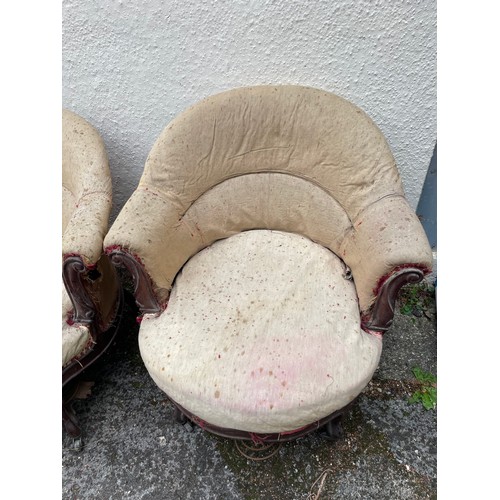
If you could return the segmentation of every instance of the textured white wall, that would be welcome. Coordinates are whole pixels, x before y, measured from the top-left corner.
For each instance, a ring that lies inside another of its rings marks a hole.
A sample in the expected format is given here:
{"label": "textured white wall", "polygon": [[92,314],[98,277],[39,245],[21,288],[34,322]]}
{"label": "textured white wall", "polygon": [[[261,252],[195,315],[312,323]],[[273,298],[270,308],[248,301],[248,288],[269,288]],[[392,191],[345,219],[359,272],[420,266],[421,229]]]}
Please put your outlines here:
{"label": "textured white wall", "polygon": [[137,185],[148,153],[158,135],[171,119],[187,107],[208,95],[239,86],[262,84],[296,84],[313,86],[337,93],[364,109],[379,126],[389,142],[401,172],[407,197],[412,207],[416,208],[436,139],[436,0],[199,0],[195,1],[125,0],[63,0],[63,106],[75,111],[96,126],[106,143],[113,177],[114,197],[113,219]]}

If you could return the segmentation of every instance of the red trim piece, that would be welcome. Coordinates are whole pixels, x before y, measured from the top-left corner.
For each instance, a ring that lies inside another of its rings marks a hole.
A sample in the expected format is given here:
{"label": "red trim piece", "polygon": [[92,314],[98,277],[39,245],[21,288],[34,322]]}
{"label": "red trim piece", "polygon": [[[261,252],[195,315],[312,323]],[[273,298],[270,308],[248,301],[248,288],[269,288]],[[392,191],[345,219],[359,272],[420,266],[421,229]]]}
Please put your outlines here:
{"label": "red trim piece", "polygon": [[262,438],[257,434],[250,432],[249,433],[249,434],[254,445],[261,445],[266,443],[265,439]]}
{"label": "red trim piece", "polygon": [[294,430],[288,431],[283,431],[279,433],[282,435],[288,435],[296,433],[301,431],[309,427],[310,427],[311,424],[309,424],[304,426],[303,426]]}
{"label": "red trim piece", "polygon": [[122,247],[119,245],[110,245],[104,249],[105,254],[108,255],[114,251],[122,251]]}
{"label": "red trim piece", "polygon": [[196,416],[193,416],[193,422],[197,424],[198,426],[204,430],[206,429],[207,423],[207,422]]}

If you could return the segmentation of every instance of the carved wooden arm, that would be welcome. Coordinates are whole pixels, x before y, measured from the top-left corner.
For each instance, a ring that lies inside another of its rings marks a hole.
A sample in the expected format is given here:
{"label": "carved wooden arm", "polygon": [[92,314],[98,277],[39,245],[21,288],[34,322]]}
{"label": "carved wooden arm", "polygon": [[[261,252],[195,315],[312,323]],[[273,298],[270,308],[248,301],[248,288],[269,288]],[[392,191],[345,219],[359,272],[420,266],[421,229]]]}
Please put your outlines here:
{"label": "carved wooden arm", "polygon": [[142,314],[151,313],[156,314],[161,312],[162,308],[159,303],[153,290],[153,286],[150,278],[143,266],[135,257],[128,252],[122,249],[113,249],[107,251],[113,265],[118,268],[126,269],[130,274],[134,283],[134,296],[136,303]]}
{"label": "carved wooden arm", "polygon": [[371,310],[362,317],[362,329],[384,333],[389,329],[393,321],[396,299],[401,288],[405,285],[411,283],[419,283],[424,277],[424,273],[421,269],[409,267],[405,267],[396,271],[387,278],[380,287],[378,294]]}
{"label": "carved wooden arm", "polygon": [[65,258],[63,262],[62,273],[63,281],[72,303],[74,312],[73,321],[77,323],[90,324],[95,319],[96,309],[94,303],[90,296],[85,281],[86,276],[90,269],[85,265],[81,256],[73,255]]}
{"label": "carved wooden arm", "polygon": [[95,332],[107,330],[114,321],[120,307],[121,297],[121,288],[116,271],[109,261],[108,257],[104,255],[94,264],[85,265],[84,257],[77,255],[66,255],[63,261],[62,270],[63,281],[73,306],[73,322],[87,325],[94,324]]}
{"label": "carved wooden arm", "polygon": [[351,270],[358,296],[363,327],[369,330],[383,332],[390,327],[394,313],[394,305],[400,288],[407,283],[418,283],[432,269],[432,253],[424,230],[417,216],[403,196],[389,196],[365,208],[353,223],[353,228],[343,241],[342,257]]}

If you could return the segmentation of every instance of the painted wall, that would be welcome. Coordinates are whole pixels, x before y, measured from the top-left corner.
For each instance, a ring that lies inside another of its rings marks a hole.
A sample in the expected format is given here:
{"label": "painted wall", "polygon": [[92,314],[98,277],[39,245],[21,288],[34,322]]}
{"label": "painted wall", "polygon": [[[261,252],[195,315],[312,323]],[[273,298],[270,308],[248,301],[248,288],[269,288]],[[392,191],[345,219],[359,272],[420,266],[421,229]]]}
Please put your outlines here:
{"label": "painted wall", "polygon": [[199,0],[195,1],[125,0],[63,0],[63,105],[84,117],[99,130],[107,146],[113,178],[114,196],[113,220],[137,185],[147,156],[157,136],[172,118],[187,107],[208,95],[239,86],[262,84],[298,84],[312,86],[334,92],[364,109],[378,125],[387,138],[401,172],[407,197],[412,207],[416,209],[436,139],[436,0]]}

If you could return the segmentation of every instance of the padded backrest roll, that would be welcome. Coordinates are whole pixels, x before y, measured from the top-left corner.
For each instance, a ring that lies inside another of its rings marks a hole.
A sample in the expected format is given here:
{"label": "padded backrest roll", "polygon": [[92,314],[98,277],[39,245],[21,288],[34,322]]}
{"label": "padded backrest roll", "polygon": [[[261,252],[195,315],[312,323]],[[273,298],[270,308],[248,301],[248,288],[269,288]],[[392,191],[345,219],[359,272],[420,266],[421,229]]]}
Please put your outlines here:
{"label": "padded backrest roll", "polygon": [[277,229],[301,234],[339,254],[342,242],[360,213],[367,207],[383,198],[403,195],[400,177],[391,152],[381,132],[365,113],[344,99],[326,91],[300,86],[255,86],[235,89],[206,98],[177,116],[161,133],[148,156],[139,185],[120,213],[105,239],[105,248],[123,247],[139,257],[152,279],[159,296],[165,296],[182,265],[194,254],[215,241],[248,229]]}
{"label": "padded backrest roll", "polygon": [[296,177],[322,188],[342,206],[352,221],[364,207],[390,194],[403,194],[399,175],[391,152],[381,132],[365,113],[349,102],[331,93],[307,87],[293,86],[257,86],[232,90],[207,98],[181,114],[166,127],[154,145],[146,162],[140,186],[153,186],[172,197],[184,211],[201,196],[215,186],[232,178],[250,173],[277,172]]}

